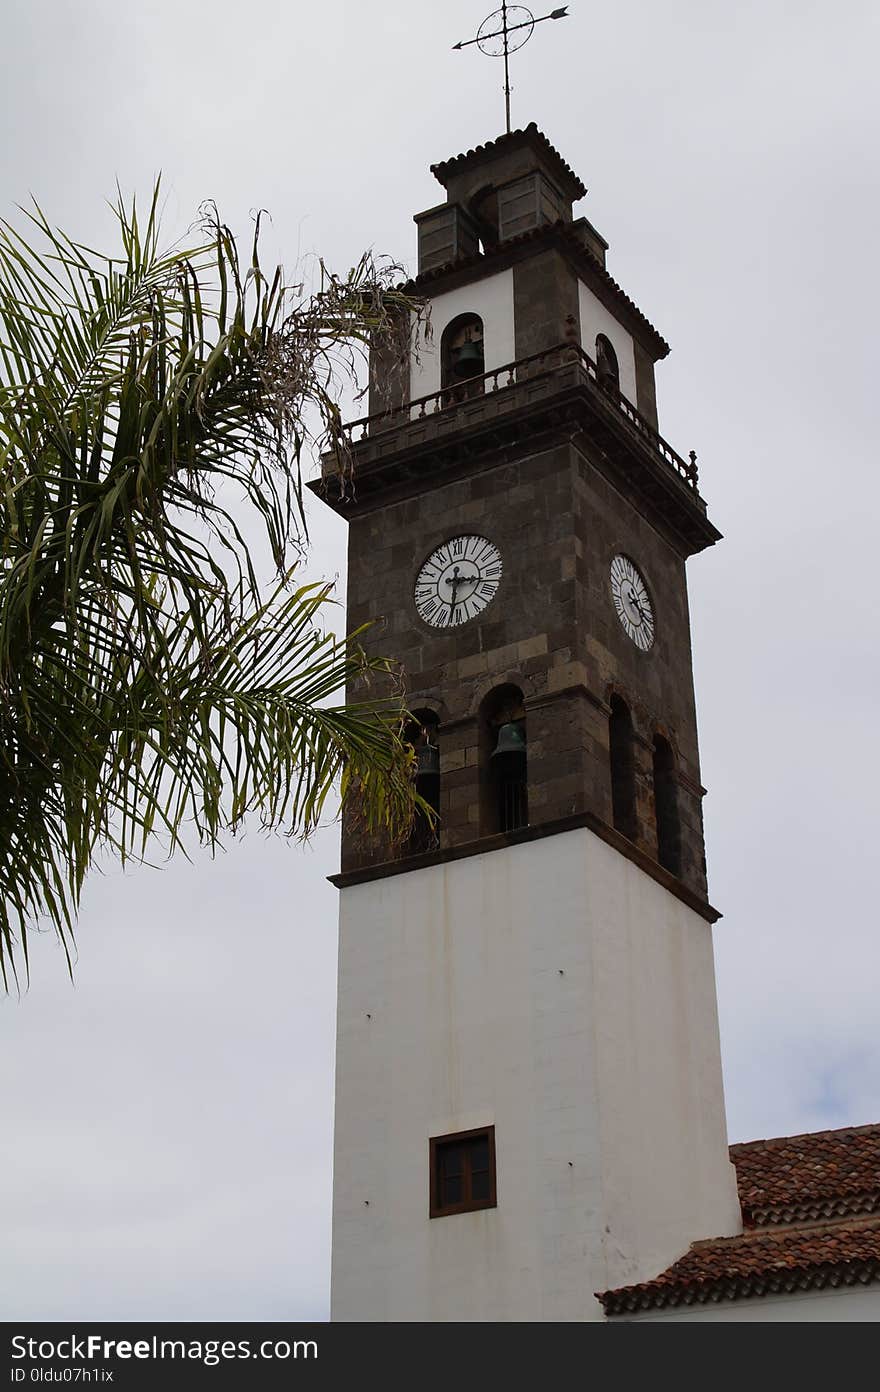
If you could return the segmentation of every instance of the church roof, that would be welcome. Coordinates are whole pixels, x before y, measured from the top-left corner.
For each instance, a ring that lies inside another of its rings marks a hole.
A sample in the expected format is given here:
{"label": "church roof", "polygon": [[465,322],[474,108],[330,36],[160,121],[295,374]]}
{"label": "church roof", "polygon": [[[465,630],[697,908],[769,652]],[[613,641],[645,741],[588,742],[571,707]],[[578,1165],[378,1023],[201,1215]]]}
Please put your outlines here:
{"label": "church roof", "polygon": [[652,1280],[599,1294],[607,1316],[666,1307],[880,1281],[880,1124],[764,1140],[732,1146],[729,1151],[736,1170],[745,1231],[741,1235],[694,1243],[685,1255]]}
{"label": "church roof", "polygon": [[850,1214],[880,1212],[880,1124],[744,1143],[729,1148],[736,1171],[744,1222],[747,1226],[788,1223]]}
{"label": "church roof", "polygon": [[771,1231],[749,1231],[740,1236],[692,1245],[688,1253],[654,1280],[604,1293],[599,1297],[608,1316],[658,1308],[772,1294],[783,1294],[880,1280],[880,1218],[867,1221],[843,1224],[837,1222],[804,1229],[792,1228]]}

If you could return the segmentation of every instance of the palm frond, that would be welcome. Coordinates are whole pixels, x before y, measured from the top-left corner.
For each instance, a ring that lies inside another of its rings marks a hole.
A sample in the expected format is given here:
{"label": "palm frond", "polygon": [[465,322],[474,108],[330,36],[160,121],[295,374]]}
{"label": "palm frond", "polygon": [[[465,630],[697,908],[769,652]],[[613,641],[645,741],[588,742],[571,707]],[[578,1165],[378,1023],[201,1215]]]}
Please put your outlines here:
{"label": "palm frond", "polygon": [[[11,225],[0,224],[0,840],[0,970],[7,985],[27,958],[27,925],[45,916],[69,943],[84,878],[99,848],[109,845],[122,857],[143,854],[154,836],[175,850],[191,835],[211,846],[251,814],[293,836],[313,830],[335,785],[358,796],[367,825],[399,836],[414,813],[412,754],[403,739],[403,699],[391,664],[366,658],[355,639],[338,641],[324,631],[328,588],[298,585],[291,561],[305,546],[300,460],[328,441],[338,446],[340,389],[355,376],[359,355],[386,332],[399,342],[400,323],[418,309],[393,288],[394,269],[365,258],[343,279],[321,267],[317,290],[286,286],[279,268],[267,277],[259,266],[259,222],[245,270],[233,236],[209,206],[192,246],[161,249],[157,184],[144,220],[120,197],[115,207],[122,249],[115,258],[93,252],[52,227],[38,206],[28,213],[39,250]],[[268,542],[278,578],[264,595],[248,543],[255,518]],[[375,682],[376,700],[345,708],[331,704],[335,691],[366,676]]]}

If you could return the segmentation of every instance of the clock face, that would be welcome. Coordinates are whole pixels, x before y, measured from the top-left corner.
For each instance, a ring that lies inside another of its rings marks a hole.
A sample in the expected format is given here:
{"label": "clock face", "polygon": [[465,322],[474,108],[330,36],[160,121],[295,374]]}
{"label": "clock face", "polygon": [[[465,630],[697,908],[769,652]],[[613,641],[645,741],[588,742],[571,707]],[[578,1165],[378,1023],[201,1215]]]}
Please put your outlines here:
{"label": "clock face", "polygon": [[643,651],[647,652],[653,645],[655,628],[652,606],[645,582],[636,567],[627,556],[617,555],[612,559],[610,577],[612,599],[620,621],[629,638]]}
{"label": "clock face", "polygon": [[429,556],[422,566],[415,583],[415,604],[421,618],[430,625],[438,628],[459,626],[478,615],[494,598],[502,576],[502,560],[498,548],[484,537],[465,534],[446,541]]}

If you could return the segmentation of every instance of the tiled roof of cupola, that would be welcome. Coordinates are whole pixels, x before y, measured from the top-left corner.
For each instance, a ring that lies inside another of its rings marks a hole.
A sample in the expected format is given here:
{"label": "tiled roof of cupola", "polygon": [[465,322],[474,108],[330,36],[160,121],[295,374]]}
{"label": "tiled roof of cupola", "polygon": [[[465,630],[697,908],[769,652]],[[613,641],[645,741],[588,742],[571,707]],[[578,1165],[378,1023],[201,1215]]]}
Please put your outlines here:
{"label": "tiled roof of cupola", "polygon": [[574,199],[585,196],[587,189],[581,180],[535,123],[531,122],[523,129],[517,129],[442,162],[431,165],[431,171],[441,184],[445,185],[447,178],[467,163],[476,163],[493,158],[512,145],[528,143],[554,168],[558,178],[567,185]]}
{"label": "tiled roof of cupola", "polygon": [[687,1253],[654,1279],[598,1294],[607,1315],[619,1315],[658,1308],[871,1283],[880,1280],[880,1124],[733,1145],[729,1151],[736,1170],[745,1231],[741,1235],[694,1243]]}

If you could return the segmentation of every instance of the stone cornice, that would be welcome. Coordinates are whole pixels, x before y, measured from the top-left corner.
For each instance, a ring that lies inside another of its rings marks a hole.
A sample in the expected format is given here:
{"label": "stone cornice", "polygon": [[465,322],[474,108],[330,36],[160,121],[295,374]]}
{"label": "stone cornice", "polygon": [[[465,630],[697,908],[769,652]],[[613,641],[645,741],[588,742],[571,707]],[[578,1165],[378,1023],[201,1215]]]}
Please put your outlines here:
{"label": "stone cornice", "polygon": [[593,813],[586,811],[571,816],[523,828],[517,831],[485,837],[460,845],[339,873],[328,877],[329,881],[340,889],[478,855],[491,853],[511,846],[582,828],[588,829],[612,847],[710,924],[715,923],[723,915],[705,899],[693,891],[625,837]]}
{"label": "stone cornice", "polygon": [[340,478],[327,459],[323,478],[307,485],[343,516],[358,516],[467,474],[472,475],[566,439],[583,442],[583,452],[664,531],[671,543],[686,557],[715,543],[722,535],[707,518],[705,502],[669,466],[650,440],[619,411],[575,359],[547,372],[471,399],[461,405],[411,418],[401,415],[400,420],[352,443],[350,478]]}

